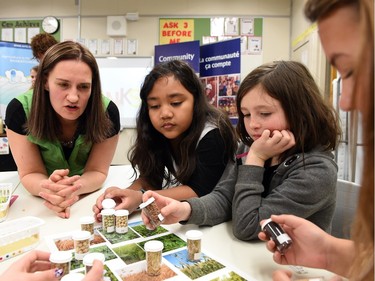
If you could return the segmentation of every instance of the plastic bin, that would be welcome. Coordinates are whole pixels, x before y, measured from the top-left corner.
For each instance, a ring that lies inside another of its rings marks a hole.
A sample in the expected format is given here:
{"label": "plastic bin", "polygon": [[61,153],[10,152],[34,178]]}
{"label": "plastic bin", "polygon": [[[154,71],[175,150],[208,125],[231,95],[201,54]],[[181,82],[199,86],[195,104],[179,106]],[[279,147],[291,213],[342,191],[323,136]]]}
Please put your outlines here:
{"label": "plastic bin", "polygon": [[36,217],[29,216],[21,218],[8,221],[1,224],[0,231],[0,262],[15,256],[21,254],[34,248],[39,243],[40,237],[40,226],[44,224],[43,220]]}

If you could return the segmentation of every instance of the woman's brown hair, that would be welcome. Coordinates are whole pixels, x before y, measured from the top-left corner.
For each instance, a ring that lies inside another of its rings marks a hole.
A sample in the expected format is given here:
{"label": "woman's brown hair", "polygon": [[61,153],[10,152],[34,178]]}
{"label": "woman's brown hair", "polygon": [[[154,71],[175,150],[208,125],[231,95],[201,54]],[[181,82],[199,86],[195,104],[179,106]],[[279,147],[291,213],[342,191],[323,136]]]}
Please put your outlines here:
{"label": "woman's brown hair", "polygon": [[32,105],[30,111],[30,115],[27,121],[26,128],[29,133],[38,139],[50,141],[58,140],[62,132],[60,122],[56,113],[51,104],[49,96],[49,92],[44,88],[49,74],[59,62],[67,60],[76,60],[81,61],[88,65],[92,72],[91,94],[85,110],[78,120],[78,127],[84,130],[85,138],[85,142],[99,143],[103,141],[110,135],[113,125],[109,118],[106,114],[101,91],[101,86],[98,66],[95,58],[88,49],[78,43],[70,41],[64,41],[53,46],[47,51],[43,59],[39,65],[32,101]]}

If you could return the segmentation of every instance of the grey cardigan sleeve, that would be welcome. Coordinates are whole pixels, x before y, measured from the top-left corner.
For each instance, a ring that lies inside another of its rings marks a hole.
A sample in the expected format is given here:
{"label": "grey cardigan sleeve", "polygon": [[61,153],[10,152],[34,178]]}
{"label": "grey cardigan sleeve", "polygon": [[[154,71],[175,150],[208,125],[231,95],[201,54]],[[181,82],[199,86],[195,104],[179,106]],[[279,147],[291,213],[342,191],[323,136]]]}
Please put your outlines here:
{"label": "grey cardigan sleeve", "polygon": [[257,239],[257,236],[261,229],[259,224],[261,220],[269,218],[273,214],[293,214],[310,220],[325,230],[329,230],[335,206],[337,174],[337,166],[331,157],[327,156],[327,153],[318,153],[314,155],[305,154],[291,165],[286,165],[287,161],[279,165],[272,179],[270,187],[270,192],[264,199],[260,194],[265,190],[262,184],[264,168],[259,166],[245,165],[239,166],[238,173],[238,177],[235,188],[235,193],[233,199],[233,232],[236,237],[241,240],[250,240]]}
{"label": "grey cardigan sleeve", "polygon": [[237,165],[235,162],[229,161],[220,180],[212,192],[202,197],[188,199],[187,201],[191,206],[192,212],[190,218],[186,223],[190,224],[205,225],[212,226],[230,220],[232,217],[232,203],[234,192],[234,188],[237,177]]}

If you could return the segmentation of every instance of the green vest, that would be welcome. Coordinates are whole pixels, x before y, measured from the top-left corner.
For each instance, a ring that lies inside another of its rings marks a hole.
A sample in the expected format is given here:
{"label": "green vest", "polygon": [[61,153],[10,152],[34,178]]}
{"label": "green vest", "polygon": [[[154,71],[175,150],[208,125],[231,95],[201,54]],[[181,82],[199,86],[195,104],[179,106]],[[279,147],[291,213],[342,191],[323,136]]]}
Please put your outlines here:
{"label": "green vest", "polygon": [[[66,160],[64,154],[63,149],[61,144],[58,140],[54,141],[49,141],[37,139],[33,135],[28,135],[28,139],[29,141],[38,145],[41,155],[43,161],[45,165],[48,175],[52,174],[54,170],[59,169],[69,169],[69,176],[76,175],[82,175],[84,168],[90,153],[92,147],[92,143],[84,143],[84,135],[79,135],[75,142],[74,147],[70,156],[68,160]],[[32,98],[33,90],[30,90],[25,93],[17,98],[21,103],[25,111],[27,118],[29,115],[32,102]],[[109,104],[110,100],[106,97],[102,96],[105,108],[107,108]]]}

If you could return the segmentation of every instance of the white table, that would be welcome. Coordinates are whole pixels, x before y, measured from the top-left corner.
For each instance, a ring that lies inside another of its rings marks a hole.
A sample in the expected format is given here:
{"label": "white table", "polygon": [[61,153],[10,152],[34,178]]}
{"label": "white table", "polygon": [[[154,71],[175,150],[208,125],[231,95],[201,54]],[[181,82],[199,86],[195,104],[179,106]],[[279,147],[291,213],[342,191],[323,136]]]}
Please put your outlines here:
{"label": "white table", "polygon": [[[24,216],[35,216],[43,219],[45,223],[41,228],[41,240],[37,248],[41,250],[49,250],[44,237],[48,235],[54,235],[60,232],[64,232],[76,230],[81,216],[92,215],[92,207],[95,202],[97,197],[102,193],[104,188],[112,186],[126,187],[129,186],[132,180],[133,172],[130,165],[122,166],[111,166],[108,178],[104,184],[102,189],[86,196],[71,207],[71,218],[67,219],[59,218],[42,204],[42,199],[31,195],[27,192],[17,179],[17,173],[0,173],[0,182],[5,182],[11,178],[17,186],[14,193],[20,195],[10,209],[7,220],[18,218]],[[238,240],[233,236],[231,222],[227,222],[213,227],[199,227],[195,225],[184,225],[176,224],[171,226],[172,231],[176,233],[184,233],[188,230],[193,229],[200,229],[203,233],[202,248],[209,253],[218,258],[224,263],[233,267],[257,280],[272,280],[272,272],[276,269],[284,268],[289,269],[290,267],[277,265],[272,259],[272,254],[266,250],[264,243],[260,241],[246,242]],[[323,276],[327,279],[333,275],[326,271],[307,268],[304,268],[307,273],[300,276],[301,278]],[[21,257],[19,256],[0,262],[0,274],[13,262]],[[135,216],[139,216],[139,214],[133,214],[129,219]]]}

